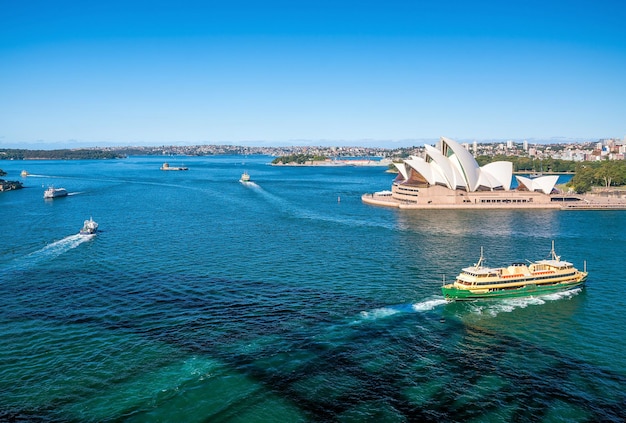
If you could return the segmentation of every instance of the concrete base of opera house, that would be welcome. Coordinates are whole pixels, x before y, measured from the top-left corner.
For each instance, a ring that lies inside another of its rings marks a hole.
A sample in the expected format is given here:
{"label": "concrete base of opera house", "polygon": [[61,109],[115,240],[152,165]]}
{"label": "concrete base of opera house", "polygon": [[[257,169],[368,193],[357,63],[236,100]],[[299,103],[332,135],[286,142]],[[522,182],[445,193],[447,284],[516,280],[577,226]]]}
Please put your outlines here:
{"label": "concrete base of opera house", "polygon": [[548,195],[540,192],[508,191],[494,191],[469,193],[464,191],[455,191],[447,190],[447,195],[425,195],[420,198],[408,199],[390,191],[362,195],[362,201],[366,204],[404,209],[434,210],[439,209],[471,209],[475,210],[494,209],[544,209],[567,210],[626,210],[626,198],[608,198],[595,195],[573,195],[565,196],[561,194]]}

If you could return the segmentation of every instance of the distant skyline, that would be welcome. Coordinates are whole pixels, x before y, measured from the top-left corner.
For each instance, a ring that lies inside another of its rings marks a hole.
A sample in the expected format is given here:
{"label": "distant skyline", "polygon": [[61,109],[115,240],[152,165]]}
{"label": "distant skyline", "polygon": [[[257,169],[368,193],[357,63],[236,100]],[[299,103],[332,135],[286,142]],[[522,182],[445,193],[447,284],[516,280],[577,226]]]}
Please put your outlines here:
{"label": "distant skyline", "polygon": [[544,143],[554,139],[583,140],[626,136],[626,3],[614,0],[578,1],[371,1],[161,1],[101,2],[47,1],[0,2],[0,148],[69,148],[89,146],[230,144],[239,145],[358,145],[391,148],[412,145],[445,136],[463,142],[513,139]]}
{"label": "distant skyline", "polygon": [[[386,140],[292,140],[281,141],[247,140],[236,142],[223,141],[219,142],[201,142],[195,143],[182,141],[165,143],[135,142],[83,142],[76,140],[71,140],[63,142],[48,142],[41,140],[30,143],[0,143],[0,148],[11,149],[44,150],[94,148],[136,147],[140,148],[177,147],[192,147],[205,145],[262,148],[316,147],[324,148],[337,147],[379,148],[388,149],[419,147],[438,144],[440,137],[424,139]],[[471,144],[475,141],[479,144],[488,144],[505,143],[511,140],[518,144],[522,144],[526,140],[530,146],[537,145],[572,144],[598,141],[601,139],[570,138],[533,139],[455,139],[462,144]],[[626,140],[625,138],[617,138],[621,140]]]}

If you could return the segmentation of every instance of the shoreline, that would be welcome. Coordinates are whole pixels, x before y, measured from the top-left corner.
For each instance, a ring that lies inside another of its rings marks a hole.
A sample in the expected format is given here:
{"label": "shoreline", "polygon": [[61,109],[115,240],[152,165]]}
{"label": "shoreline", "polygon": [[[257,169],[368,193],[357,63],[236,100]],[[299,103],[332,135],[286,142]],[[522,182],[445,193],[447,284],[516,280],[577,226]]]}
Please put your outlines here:
{"label": "shoreline", "polygon": [[[604,197],[591,194],[577,196],[581,200],[576,202],[555,200],[545,203],[497,203],[483,204],[479,203],[443,204],[432,203],[420,204],[407,201],[401,201],[394,198],[388,193],[383,194],[377,193],[366,193],[361,196],[361,200],[365,203],[370,205],[387,207],[410,210],[486,210],[484,209],[529,210],[547,209],[558,210],[626,210],[626,198],[619,197],[615,198]],[[554,199],[562,198],[562,196],[556,195],[550,197]]]}
{"label": "shoreline", "polygon": [[21,182],[17,181],[9,181],[0,179],[0,192],[5,192],[12,191],[20,189],[23,189],[23,185]]}

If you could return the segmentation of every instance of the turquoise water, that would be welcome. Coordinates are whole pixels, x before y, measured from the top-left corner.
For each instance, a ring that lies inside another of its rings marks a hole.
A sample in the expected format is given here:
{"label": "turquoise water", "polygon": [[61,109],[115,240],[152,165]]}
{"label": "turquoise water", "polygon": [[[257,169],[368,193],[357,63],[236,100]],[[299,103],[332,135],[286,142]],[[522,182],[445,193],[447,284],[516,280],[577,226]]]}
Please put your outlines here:
{"label": "turquoise water", "polygon": [[[113,161],[0,161],[11,180],[24,168],[31,173],[21,191],[0,194],[2,248],[0,252],[0,420],[45,422],[264,421],[623,421],[626,417],[626,326],[623,255],[626,238],[626,211],[406,211],[368,206],[359,200],[362,193],[389,189],[393,177],[382,168],[269,166],[270,157],[135,157]],[[553,239],[561,256],[581,268],[586,259],[590,277],[585,289],[537,298],[466,304],[445,304],[440,289],[442,277],[453,278],[462,267],[475,263],[482,245],[489,265],[546,257]],[[84,220],[93,216],[102,231],[95,237],[76,236]],[[46,186],[65,187],[71,195],[50,201],[42,198]],[[166,159],[173,166],[189,166],[187,172],[164,172],[157,170]],[[237,181],[246,169],[254,182],[244,185]]]}

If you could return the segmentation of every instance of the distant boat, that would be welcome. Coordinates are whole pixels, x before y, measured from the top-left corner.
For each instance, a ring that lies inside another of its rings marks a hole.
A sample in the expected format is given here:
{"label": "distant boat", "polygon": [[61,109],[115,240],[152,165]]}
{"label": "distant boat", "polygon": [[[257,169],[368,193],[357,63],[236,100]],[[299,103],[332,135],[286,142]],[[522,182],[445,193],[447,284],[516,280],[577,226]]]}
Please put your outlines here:
{"label": "distant boat", "polygon": [[249,182],[250,180],[250,176],[245,170],[244,173],[241,175],[240,182]]}
{"label": "distant boat", "polygon": [[21,172],[21,176],[23,177],[27,177],[29,174],[26,170],[22,170]]}
{"label": "distant boat", "polygon": [[50,199],[54,198],[67,196],[68,194],[67,190],[64,188],[55,188],[51,185],[44,193],[44,199]]}
{"label": "distant boat", "polygon": [[79,232],[82,235],[91,235],[96,233],[98,228],[98,223],[96,222],[90,217],[90,219],[84,221],[84,224],[82,228]]}
{"label": "distant boat", "polygon": [[188,170],[188,167],[174,167],[169,165],[169,163],[165,162],[167,163],[163,163],[162,168],[161,166],[160,170],[167,171],[184,171]]}
{"label": "distant boat", "polygon": [[446,300],[451,301],[474,300],[481,299],[523,297],[553,293],[572,289],[583,285],[588,277],[585,264],[585,271],[580,271],[574,267],[572,263],[563,260],[555,253],[553,240],[549,259],[526,263],[521,262],[513,264],[507,267],[492,268],[483,265],[484,261],[482,249],[478,263],[473,266],[464,268],[453,283],[443,285],[442,292]]}

